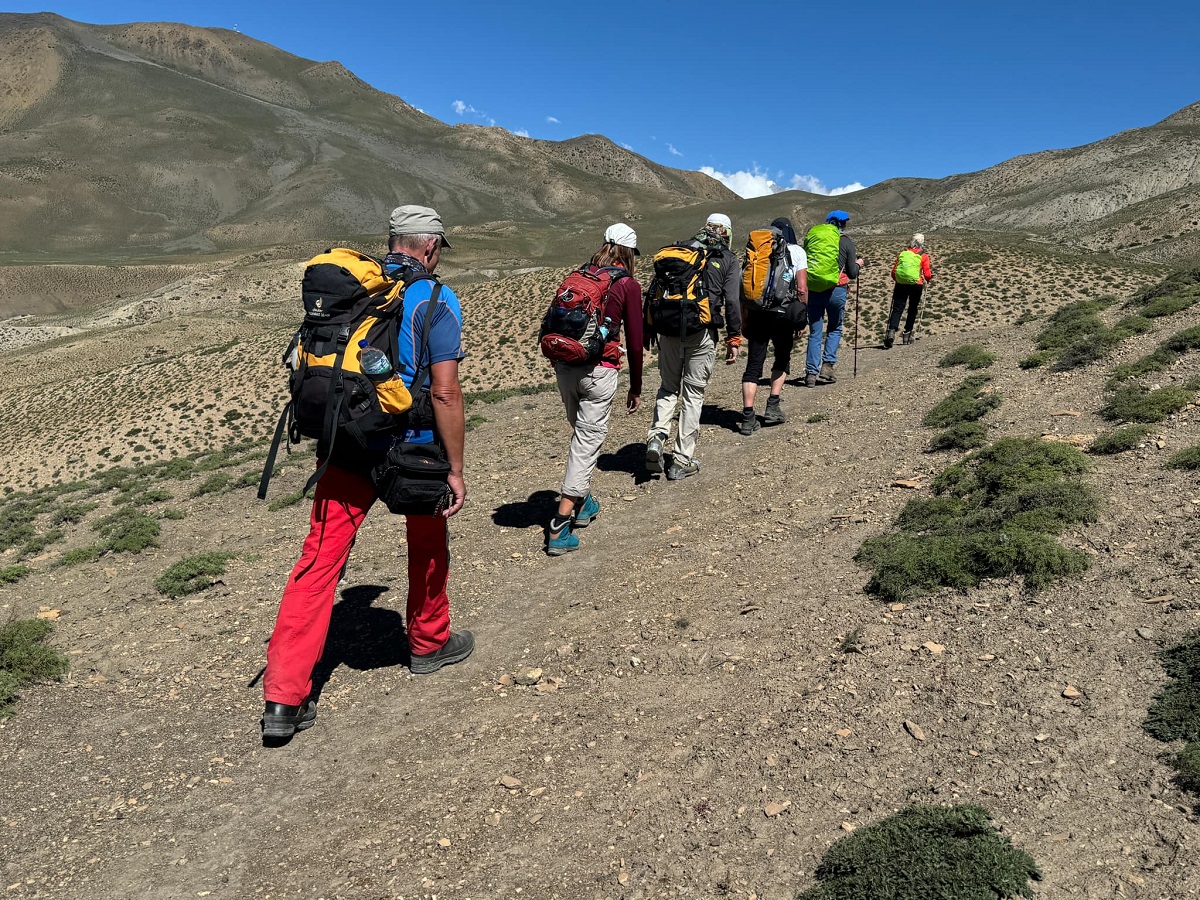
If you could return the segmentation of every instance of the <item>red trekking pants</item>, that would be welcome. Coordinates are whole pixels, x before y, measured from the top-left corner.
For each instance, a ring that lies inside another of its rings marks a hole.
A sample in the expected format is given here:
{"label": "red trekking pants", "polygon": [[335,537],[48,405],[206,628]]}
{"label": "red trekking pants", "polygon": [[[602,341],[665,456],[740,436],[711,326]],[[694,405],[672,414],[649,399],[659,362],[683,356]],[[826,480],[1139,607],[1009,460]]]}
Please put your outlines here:
{"label": "red trekking pants", "polygon": [[[312,691],[312,673],[323,652],[340,574],[349,557],[354,538],[376,496],[369,479],[330,465],[317,485],[311,515],[311,527],[299,559],[284,590],[275,627],[268,646],[264,685],[264,700],[295,706],[305,701]],[[421,655],[437,651],[451,635],[447,589],[449,566],[448,527],[445,518],[433,516],[407,516],[408,572],[407,629],[411,653]]]}

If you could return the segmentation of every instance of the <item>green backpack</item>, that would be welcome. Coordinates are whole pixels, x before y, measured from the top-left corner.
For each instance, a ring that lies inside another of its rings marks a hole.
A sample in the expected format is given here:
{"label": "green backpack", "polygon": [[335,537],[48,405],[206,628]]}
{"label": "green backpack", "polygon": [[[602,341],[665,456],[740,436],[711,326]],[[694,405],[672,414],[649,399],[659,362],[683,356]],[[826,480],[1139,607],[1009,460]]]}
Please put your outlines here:
{"label": "green backpack", "polygon": [[804,240],[804,247],[808,260],[808,287],[810,292],[826,291],[837,286],[840,280],[841,272],[838,264],[841,238],[841,230],[835,225],[827,223],[813,226],[808,231]]}
{"label": "green backpack", "polygon": [[921,285],[921,270],[922,258],[920,254],[912,249],[905,249],[899,254],[895,270],[895,280],[898,284],[909,285]]}

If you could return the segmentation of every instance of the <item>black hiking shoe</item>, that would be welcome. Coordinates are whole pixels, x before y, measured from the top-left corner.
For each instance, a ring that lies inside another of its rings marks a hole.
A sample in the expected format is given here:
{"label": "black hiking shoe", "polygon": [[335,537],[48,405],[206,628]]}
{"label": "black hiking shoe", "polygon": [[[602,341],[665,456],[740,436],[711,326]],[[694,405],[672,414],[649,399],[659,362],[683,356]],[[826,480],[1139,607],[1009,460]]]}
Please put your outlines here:
{"label": "black hiking shoe", "polygon": [[678,463],[673,458],[671,464],[667,467],[666,474],[667,479],[672,481],[684,479],[700,473],[700,466],[699,462],[693,459],[689,460],[685,463]]}
{"label": "black hiking shoe", "polygon": [[817,384],[817,375],[814,373],[806,373],[803,383],[805,387],[815,387]]}
{"label": "black hiking shoe", "polygon": [[743,417],[739,430],[743,436],[750,436],[760,429],[761,426],[753,409],[744,410]]}
{"label": "black hiking shoe", "polygon": [[445,644],[434,652],[422,655],[412,654],[410,664],[410,672],[414,675],[423,675],[435,673],[445,666],[460,662],[470,656],[474,649],[474,638],[472,632],[464,630],[457,632],[452,632]]}
{"label": "black hiking shoe", "polygon": [[781,407],[779,396],[771,396],[768,400],[764,416],[764,422],[767,426],[781,424],[786,421],[786,417]]}
{"label": "black hiking shoe", "polygon": [[647,439],[645,458],[645,468],[647,472],[657,474],[663,472],[664,438],[657,435],[653,435]]}
{"label": "black hiking shoe", "polygon": [[266,702],[263,715],[260,723],[263,739],[281,740],[291,738],[297,732],[307,729],[314,724],[317,713],[317,705],[315,700],[310,699],[298,705],[289,705],[273,702]]}
{"label": "black hiking shoe", "polygon": [[893,347],[896,335],[896,329],[887,329],[883,343],[884,349],[890,349]]}
{"label": "black hiking shoe", "polygon": [[901,335],[902,343],[906,345],[913,344],[915,340],[914,333],[911,331],[906,331]]}
{"label": "black hiking shoe", "polygon": [[817,384],[832,384],[837,381],[836,377],[833,373],[834,364],[823,362],[819,373],[816,378]]}

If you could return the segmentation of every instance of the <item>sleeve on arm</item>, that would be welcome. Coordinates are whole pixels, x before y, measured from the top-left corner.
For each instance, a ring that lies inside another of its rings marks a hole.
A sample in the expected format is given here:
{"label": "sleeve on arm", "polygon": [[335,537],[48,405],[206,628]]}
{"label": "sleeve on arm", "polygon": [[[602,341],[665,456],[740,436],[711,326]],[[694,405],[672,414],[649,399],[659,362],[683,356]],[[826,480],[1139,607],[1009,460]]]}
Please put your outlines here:
{"label": "sleeve on arm", "polygon": [[928,282],[932,277],[931,259],[928,253],[922,254],[922,274],[925,281]]}
{"label": "sleeve on arm", "polygon": [[852,280],[857,279],[860,273],[860,268],[856,261],[857,257],[857,251],[852,239],[848,236],[843,234],[841,237],[839,258],[842,262],[842,268],[848,278]]}
{"label": "sleeve on arm", "polygon": [[622,312],[630,380],[630,391],[640,394],[642,390],[643,366],[643,317],[641,301],[642,294],[639,282],[632,276],[620,282],[621,291]]}
{"label": "sleeve on arm", "polygon": [[[461,309],[457,296],[448,287],[443,285],[437,309],[434,315],[429,341],[430,355],[430,364],[463,359]],[[423,317],[427,311],[423,304],[419,310],[417,328],[423,327],[424,322]]]}
{"label": "sleeve on arm", "polygon": [[740,260],[730,251],[727,262],[724,285],[724,297],[726,326],[727,334],[731,336],[740,335],[742,328],[740,301],[740,293],[742,276]]}

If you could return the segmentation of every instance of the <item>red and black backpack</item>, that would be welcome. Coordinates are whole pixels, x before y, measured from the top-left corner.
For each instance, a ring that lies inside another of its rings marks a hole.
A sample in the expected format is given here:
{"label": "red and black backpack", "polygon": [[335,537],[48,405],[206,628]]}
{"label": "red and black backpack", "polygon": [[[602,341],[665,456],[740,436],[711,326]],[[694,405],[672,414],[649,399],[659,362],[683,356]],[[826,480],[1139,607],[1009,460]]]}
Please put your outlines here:
{"label": "red and black backpack", "polygon": [[599,267],[589,263],[570,273],[559,286],[544,318],[539,335],[540,350],[547,358],[573,365],[597,364],[612,332],[604,315],[604,306],[614,285],[628,274],[622,267]]}

